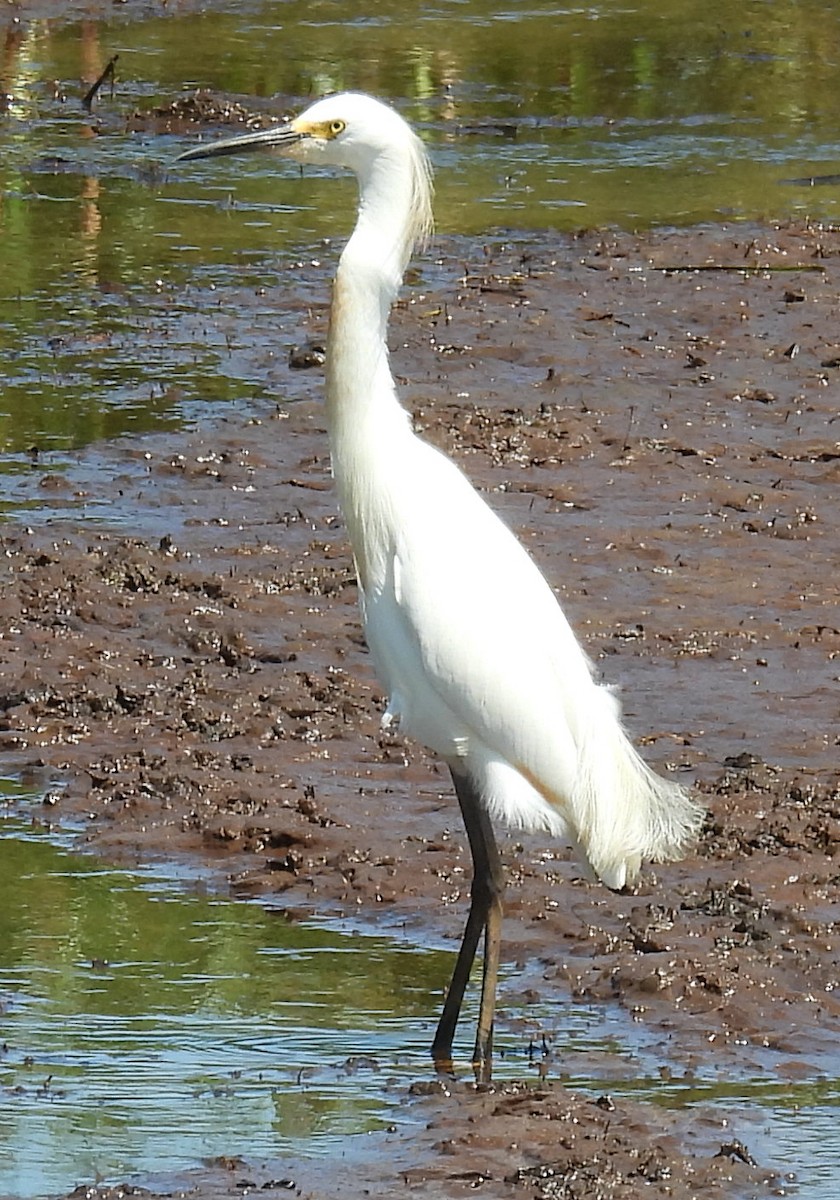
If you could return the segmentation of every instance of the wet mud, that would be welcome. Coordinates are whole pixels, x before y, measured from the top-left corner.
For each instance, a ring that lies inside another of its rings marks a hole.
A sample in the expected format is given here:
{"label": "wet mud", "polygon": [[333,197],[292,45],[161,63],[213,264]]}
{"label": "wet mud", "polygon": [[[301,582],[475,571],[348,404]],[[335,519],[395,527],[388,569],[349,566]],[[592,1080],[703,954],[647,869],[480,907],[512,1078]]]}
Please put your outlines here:
{"label": "wet mud", "polygon": [[[392,323],[393,364],[419,431],[453,456],[532,549],[605,677],[621,688],[628,725],[650,761],[698,788],[709,814],[697,846],[684,862],[648,868],[635,890],[617,896],[587,881],[566,848],[508,835],[501,842],[508,875],[505,956],[517,969],[500,1002],[508,1029],[536,1000],[558,1014],[573,997],[619,1007],[646,1032],[666,1071],[689,1079],[698,1069],[798,1083],[833,1070],[840,1017],[837,906],[840,859],[838,529],[840,329],[840,233],[815,227],[733,228],[437,243],[408,286]],[[268,295],[228,283],[189,292],[197,312],[278,398],[230,408],[188,430],[94,446],[69,461],[39,454],[14,482],[16,501],[38,506],[1,526],[0,742],[6,766],[49,788],[40,821],[78,825],[82,843],[113,859],[186,858],[235,895],[269,898],[292,916],[349,917],[458,941],[469,889],[469,854],[446,773],[421,748],[378,726],[383,704],[360,634],[354,573],[330,482],[319,355],[298,352],[324,343],[327,290],[315,303],[284,279]],[[179,1191],[202,1197],[277,1189],[315,1197],[372,1194],[607,1197],[767,1195],[783,1187],[715,1115],[675,1113],[619,1097],[577,1098],[556,1080],[579,1065],[554,1052],[550,1023],[542,1046],[544,1082],[482,1089],[426,1079],[405,1102],[413,1124],[349,1150],[346,1162],[259,1165],[225,1161],[176,1182]],[[283,331],[270,355],[258,335],[272,303]],[[116,1197],[104,1186],[75,1194]]]}

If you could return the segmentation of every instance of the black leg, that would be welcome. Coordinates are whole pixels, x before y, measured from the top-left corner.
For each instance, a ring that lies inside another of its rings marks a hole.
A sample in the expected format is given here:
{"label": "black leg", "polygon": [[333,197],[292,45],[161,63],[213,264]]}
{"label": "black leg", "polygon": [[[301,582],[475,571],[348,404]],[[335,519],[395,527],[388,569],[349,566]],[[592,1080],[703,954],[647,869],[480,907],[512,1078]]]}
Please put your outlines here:
{"label": "black leg", "polygon": [[473,1060],[479,1082],[489,1082],[491,1072],[492,1036],[500,952],[504,877],[491,822],[470,779],[451,768],[452,777],[468,836],[474,867],[469,915],[452,978],[432,1047],[432,1055],[439,1068],[450,1069],[452,1062],[452,1044],[464,996],[482,929],[485,935],[483,977],[479,1016]]}

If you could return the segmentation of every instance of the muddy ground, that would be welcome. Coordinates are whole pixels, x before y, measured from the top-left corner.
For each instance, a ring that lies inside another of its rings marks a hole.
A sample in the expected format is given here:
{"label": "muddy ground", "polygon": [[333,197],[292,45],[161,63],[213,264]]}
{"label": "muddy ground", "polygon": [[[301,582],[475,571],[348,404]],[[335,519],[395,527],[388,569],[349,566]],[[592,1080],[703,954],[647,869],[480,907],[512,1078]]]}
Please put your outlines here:
{"label": "muddy ground", "polygon": [[[822,229],[735,227],[636,236],[617,234],[437,243],[394,316],[392,358],[419,431],[453,455],[536,554],[605,677],[621,687],[629,726],[651,762],[696,786],[710,813],[696,850],[682,863],[648,869],[634,892],[618,896],[586,881],[564,847],[504,837],[508,884],[505,957],[521,968],[500,999],[508,1030],[535,999],[556,1006],[558,1029],[570,996],[619,1006],[644,1027],[666,1070],[680,1076],[711,1064],[731,1074],[800,1081],[835,1073],[840,1008],[837,934],[840,831],[837,566],[839,555],[840,234]],[[40,507],[3,525],[0,606],[0,739],[5,767],[49,788],[43,821],[81,824],[83,842],[111,859],[187,858],[234,895],[279,897],[291,917],[338,915],[457,940],[465,913],[470,861],[446,774],[420,748],[378,728],[383,703],[360,636],[354,574],[331,487],[317,353],[290,364],[291,348],[324,340],[327,296],[289,310],[287,280],[267,290],[190,291],[189,301],[217,342],[246,355],[278,400],[234,408],[187,431],[97,445],[60,464],[33,450],[30,471],[15,482],[17,499]],[[556,1079],[581,1065],[555,1056],[547,1028],[544,1083],[477,1091],[466,1076],[449,1086],[418,1080],[414,1128],[363,1141],[341,1163],[247,1164],[226,1160],[157,1189],[204,1198],[295,1188],[300,1196],[666,1197],[768,1195],[784,1185],[702,1109],[674,1115],[618,1097],[577,1100]],[[260,333],[275,323],[272,353]]]}

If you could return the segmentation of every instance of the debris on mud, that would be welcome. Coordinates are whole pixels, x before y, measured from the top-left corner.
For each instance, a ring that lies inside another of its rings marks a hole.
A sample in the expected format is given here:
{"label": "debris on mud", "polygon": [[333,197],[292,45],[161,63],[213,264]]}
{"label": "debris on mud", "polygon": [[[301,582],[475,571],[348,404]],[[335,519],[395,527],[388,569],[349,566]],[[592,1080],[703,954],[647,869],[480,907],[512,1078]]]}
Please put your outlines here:
{"label": "debris on mud", "polygon": [[228,96],[217,95],[205,89],[196,89],[169,102],[146,110],[135,110],[127,119],[128,129],[132,131],[150,131],[158,133],[180,133],[195,126],[235,126],[247,130],[265,127],[280,120],[280,115],[273,116],[265,112],[255,110]]}
{"label": "debris on mud", "polygon": [[[404,1192],[428,1200],[452,1200],[477,1194],[497,1200],[664,1200],[702,1196],[710,1200],[787,1195],[787,1182],[774,1172],[758,1167],[747,1147],[728,1133],[725,1120],[708,1119],[693,1130],[683,1114],[658,1111],[653,1125],[649,1107],[624,1098],[585,1098],[557,1084],[510,1083],[481,1089],[454,1082],[424,1099],[412,1101],[412,1127],[374,1135],[378,1153],[366,1162],[364,1194],[383,1198]],[[358,1163],[351,1148],[342,1158],[342,1171],[318,1159],[289,1159],[252,1165],[237,1157],[216,1159],[202,1173],[185,1172],[177,1179],[178,1194],[212,1200],[256,1193],[271,1195],[288,1191],[304,1200],[348,1200],[359,1195]],[[145,1200],[163,1200],[173,1194],[126,1185],[77,1188],[67,1200],[119,1200],[124,1196]],[[687,1136],[693,1146],[689,1153],[682,1149]]]}

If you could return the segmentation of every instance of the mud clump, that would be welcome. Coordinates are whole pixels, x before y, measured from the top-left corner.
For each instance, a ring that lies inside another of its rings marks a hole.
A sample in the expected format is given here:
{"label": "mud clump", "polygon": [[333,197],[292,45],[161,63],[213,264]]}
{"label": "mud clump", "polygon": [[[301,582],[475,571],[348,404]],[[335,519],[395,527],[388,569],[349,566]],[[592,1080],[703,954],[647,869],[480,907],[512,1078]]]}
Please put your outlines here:
{"label": "mud clump", "polygon": [[280,120],[279,116],[256,110],[228,96],[214,94],[204,89],[197,89],[185,95],[180,95],[165,104],[155,106],[149,109],[135,110],[127,119],[127,128],[132,131],[151,131],[157,133],[182,133],[196,127],[233,127],[244,132],[265,127]]}

